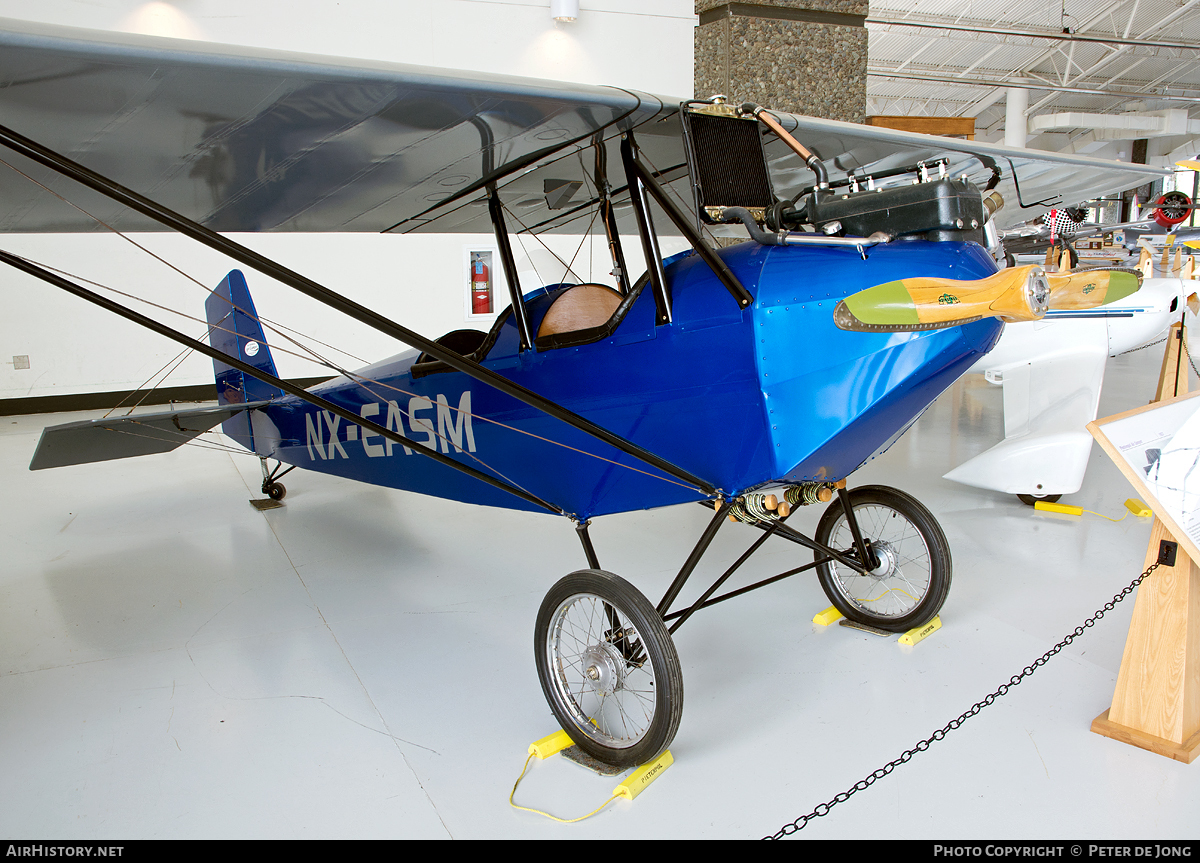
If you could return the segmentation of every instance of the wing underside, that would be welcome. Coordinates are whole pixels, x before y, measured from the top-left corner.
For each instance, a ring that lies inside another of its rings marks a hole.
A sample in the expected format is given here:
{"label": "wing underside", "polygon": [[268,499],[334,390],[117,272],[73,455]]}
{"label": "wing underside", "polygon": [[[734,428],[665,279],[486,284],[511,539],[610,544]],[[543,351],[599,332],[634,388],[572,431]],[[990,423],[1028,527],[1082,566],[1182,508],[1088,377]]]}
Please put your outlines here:
{"label": "wing underside", "polygon": [[[689,209],[691,197],[678,119],[678,100],[614,88],[293,54],[0,20],[0,123],[217,231],[492,232],[485,199],[488,182],[497,185],[515,230],[579,233],[602,230],[589,213],[597,196],[596,135],[606,143],[605,165],[616,194],[625,185],[618,144],[623,130],[634,129],[643,158]],[[1142,184],[1164,173],[1155,169],[782,114],[783,124],[823,159],[833,181],[851,172],[875,172],[945,157],[951,173],[985,186],[999,168],[1001,192],[1008,203],[999,219],[1001,227],[1038,216],[1050,201],[1069,203]],[[26,177],[0,165],[0,232],[70,232],[102,230],[97,218],[121,230],[157,230],[160,226],[5,152],[1,156],[40,183],[61,191],[95,218],[81,213]],[[792,197],[812,182],[812,175],[783,144],[769,135],[764,138],[778,197]],[[617,219],[633,220],[618,206]]]}

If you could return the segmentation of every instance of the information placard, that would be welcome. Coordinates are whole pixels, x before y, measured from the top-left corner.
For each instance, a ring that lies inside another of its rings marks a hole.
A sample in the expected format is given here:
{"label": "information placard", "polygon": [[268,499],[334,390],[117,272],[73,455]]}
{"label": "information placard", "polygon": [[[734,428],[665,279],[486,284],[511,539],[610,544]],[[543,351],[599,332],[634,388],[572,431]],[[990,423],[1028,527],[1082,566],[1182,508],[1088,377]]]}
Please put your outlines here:
{"label": "information placard", "polygon": [[1195,561],[1200,562],[1200,402],[1197,391],[1089,423],[1088,430],[1130,481],[1141,496]]}

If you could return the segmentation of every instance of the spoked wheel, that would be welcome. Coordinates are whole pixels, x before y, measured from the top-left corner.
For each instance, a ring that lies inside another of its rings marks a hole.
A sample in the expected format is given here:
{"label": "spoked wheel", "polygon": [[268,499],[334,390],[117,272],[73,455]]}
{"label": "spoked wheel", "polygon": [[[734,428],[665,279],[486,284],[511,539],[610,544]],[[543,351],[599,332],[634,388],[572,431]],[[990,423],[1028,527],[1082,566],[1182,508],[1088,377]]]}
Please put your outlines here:
{"label": "spoked wheel", "polygon": [[541,604],[535,631],[535,656],[541,687],[559,723],[581,749],[603,762],[621,766],[639,765],[653,759],[669,746],[680,724],[683,698],[682,672],[674,645],[657,609],[635,588],[621,577],[599,570],[584,570],[567,575],[552,587]]}
{"label": "spoked wheel", "polygon": [[[817,566],[818,579],[831,602],[848,619],[889,631],[903,631],[928,622],[938,613],[948,593],[952,575],[951,555],[945,536],[933,515],[916,499],[896,489],[882,486],[864,486],[848,493],[861,534],[873,552],[879,565],[865,574],[833,561]],[[840,500],[835,498],[820,519],[815,538],[820,542],[857,559],[854,539]]]}

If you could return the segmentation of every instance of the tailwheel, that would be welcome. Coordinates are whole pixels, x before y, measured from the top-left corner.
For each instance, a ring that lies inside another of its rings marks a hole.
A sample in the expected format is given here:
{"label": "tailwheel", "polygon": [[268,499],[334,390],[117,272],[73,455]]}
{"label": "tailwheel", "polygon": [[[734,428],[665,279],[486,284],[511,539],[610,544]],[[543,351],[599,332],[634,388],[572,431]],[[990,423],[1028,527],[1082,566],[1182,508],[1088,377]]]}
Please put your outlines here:
{"label": "tailwheel", "polygon": [[[816,567],[821,586],[834,606],[848,619],[888,631],[901,632],[928,622],[938,613],[948,593],[952,575],[952,563],[948,543],[934,516],[916,499],[896,489],[882,486],[865,486],[849,492],[850,503],[859,528],[876,565],[865,574],[832,560]],[[853,558],[858,558],[852,531],[840,499],[834,499],[820,519],[815,536],[816,540]]]}
{"label": "tailwheel", "polygon": [[263,482],[262,492],[267,495],[270,499],[278,501],[283,499],[286,494],[286,488],[283,484],[276,481]]}
{"label": "tailwheel", "polygon": [[669,746],[680,724],[683,698],[682,674],[676,650],[658,611],[637,589],[620,577],[600,570],[581,570],[563,578],[552,587],[541,604],[535,630],[535,653],[538,675],[546,699],[561,726],[583,751],[603,762],[619,766],[639,765],[655,758]]}

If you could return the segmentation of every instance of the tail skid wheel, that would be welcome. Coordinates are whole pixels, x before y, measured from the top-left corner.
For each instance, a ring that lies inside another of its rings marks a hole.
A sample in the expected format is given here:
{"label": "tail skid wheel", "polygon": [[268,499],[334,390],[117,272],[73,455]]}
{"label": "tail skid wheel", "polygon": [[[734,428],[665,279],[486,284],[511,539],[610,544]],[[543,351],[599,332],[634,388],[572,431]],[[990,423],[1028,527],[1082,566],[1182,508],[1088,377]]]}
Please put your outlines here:
{"label": "tail skid wheel", "polygon": [[599,570],[584,570],[567,575],[552,587],[541,604],[535,630],[535,656],[540,683],[549,705],[562,727],[583,751],[605,763],[631,767],[652,760],[669,746],[680,724],[683,698],[682,672],[674,645],[658,611],[635,587],[616,575]]}
{"label": "tail skid wheel", "polygon": [[[879,566],[865,574],[833,561],[817,566],[818,579],[829,600],[845,616],[851,620],[889,631],[900,632],[928,622],[938,613],[948,593],[952,575],[952,562],[948,543],[934,516],[916,499],[899,490],[883,486],[866,486],[850,491],[850,502],[863,537],[870,545]],[[820,519],[815,537],[819,542],[857,557],[853,536],[840,500],[835,499]]]}

